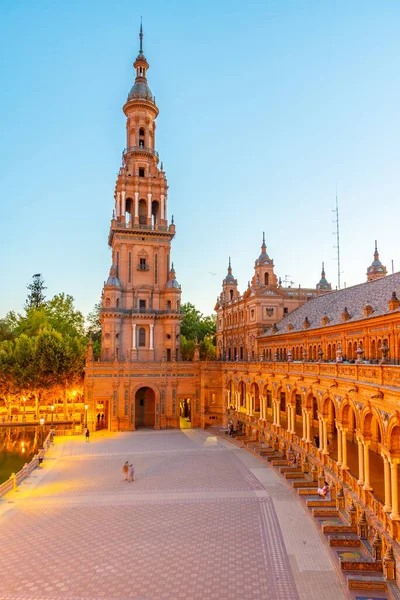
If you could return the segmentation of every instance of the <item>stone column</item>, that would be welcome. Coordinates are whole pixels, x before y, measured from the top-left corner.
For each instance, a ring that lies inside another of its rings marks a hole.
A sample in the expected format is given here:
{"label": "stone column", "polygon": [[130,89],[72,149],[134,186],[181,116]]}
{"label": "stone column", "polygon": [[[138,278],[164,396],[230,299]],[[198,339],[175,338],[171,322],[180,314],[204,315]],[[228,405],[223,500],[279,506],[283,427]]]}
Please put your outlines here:
{"label": "stone column", "polygon": [[125,191],[121,191],[121,213],[123,217],[125,217],[126,211],[126,203],[125,199],[126,197],[126,193]]}
{"label": "stone column", "polygon": [[249,393],[248,395],[249,405],[249,415],[252,416],[253,416],[253,405],[254,407],[253,395]]}
{"label": "stone column", "polygon": [[305,441],[307,440],[307,414],[305,410],[303,408],[302,413],[302,419],[303,431],[302,440]]}
{"label": "stone column", "polygon": [[318,417],[319,427],[319,449],[322,450],[323,448],[323,428],[322,417]]}
{"label": "stone column", "polygon": [[276,425],[279,426],[280,426],[280,408],[279,401],[276,401],[275,405],[276,407]]}
{"label": "stone column", "polygon": [[347,433],[348,429],[344,428],[343,428],[341,432],[342,438],[342,469],[348,470],[349,468],[347,462]]}
{"label": "stone column", "polygon": [[136,324],[132,324],[132,349],[135,350],[136,350]]}
{"label": "stone column", "polygon": [[134,197],[135,198],[134,205],[134,218],[137,219],[138,219],[139,215],[138,212],[139,196],[139,192],[135,192]]}
{"label": "stone column", "polygon": [[398,459],[396,459],[391,461],[391,481],[392,501],[392,505],[391,520],[400,520],[399,510],[398,495],[398,473],[397,469],[398,465]]}
{"label": "stone column", "polygon": [[116,217],[119,217],[121,213],[120,208],[120,192],[117,192],[116,203]]}
{"label": "stone column", "polygon": [[364,490],[372,490],[372,488],[370,484],[370,474],[369,457],[369,453],[370,441],[364,441],[364,479],[365,481],[364,486]]}
{"label": "stone column", "polygon": [[165,195],[164,206],[164,217],[167,221],[167,195]]}
{"label": "stone column", "polygon": [[154,348],[154,324],[151,324],[149,325],[150,329],[150,334],[149,338],[150,344],[150,350],[153,350]]}
{"label": "stone column", "polygon": [[307,442],[311,442],[311,416],[309,411],[306,411],[306,440]]}
{"label": "stone column", "polygon": [[160,219],[164,220],[165,218],[164,213],[165,215],[165,203],[164,205],[165,196],[162,194],[161,193],[160,200]]}
{"label": "stone column", "polygon": [[294,405],[290,405],[291,407],[291,427],[290,432],[294,434],[295,434],[295,407]]}
{"label": "stone column", "polygon": [[358,482],[360,485],[364,485],[364,463],[363,446],[361,438],[357,438],[358,446],[358,459],[359,475]]}
{"label": "stone column", "polygon": [[329,454],[328,447],[327,427],[327,419],[323,419],[322,421],[323,439],[323,454]]}
{"label": "stone column", "polygon": [[292,412],[291,408],[292,408],[290,404],[288,404],[287,407],[287,432],[290,433],[292,428],[291,425],[292,416]]}
{"label": "stone column", "polygon": [[385,454],[381,454],[384,462],[384,479],[385,499],[384,512],[390,513],[392,509],[391,502],[391,492],[390,469],[390,463],[388,458]]}
{"label": "stone column", "polygon": [[147,218],[150,219],[152,218],[152,194],[150,193],[147,194],[148,198],[148,205]]}
{"label": "stone column", "polygon": [[338,449],[338,453],[337,462],[338,466],[341,466],[342,464],[342,429],[338,424],[337,426],[337,435]]}

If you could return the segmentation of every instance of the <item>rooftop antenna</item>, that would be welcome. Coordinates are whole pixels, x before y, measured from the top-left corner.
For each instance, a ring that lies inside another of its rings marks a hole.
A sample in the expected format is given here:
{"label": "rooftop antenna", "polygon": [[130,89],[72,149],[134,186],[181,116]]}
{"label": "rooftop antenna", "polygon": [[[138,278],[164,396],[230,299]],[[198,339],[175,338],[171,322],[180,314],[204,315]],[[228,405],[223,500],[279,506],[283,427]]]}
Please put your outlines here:
{"label": "rooftop antenna", "polygon": [[339,226],[339,213],[338,204],[337,185],[336,188],[336,208],[332,211],[335,216],[333,222],[335,223],[335,227],[336,231],[333,233],[336,237],[336,245],[333,247],[337,249],[337,272],[338,282],[337,289],[341,289],[340,278],[341,271],[340,270],[340,249]]}
{"label": "rooftop antenna", "polygon": [[286,287],[288,283],[291,287],[294,283],[295,282],[290,279],[291,276],[285,274],[283,282],[285,285]]}

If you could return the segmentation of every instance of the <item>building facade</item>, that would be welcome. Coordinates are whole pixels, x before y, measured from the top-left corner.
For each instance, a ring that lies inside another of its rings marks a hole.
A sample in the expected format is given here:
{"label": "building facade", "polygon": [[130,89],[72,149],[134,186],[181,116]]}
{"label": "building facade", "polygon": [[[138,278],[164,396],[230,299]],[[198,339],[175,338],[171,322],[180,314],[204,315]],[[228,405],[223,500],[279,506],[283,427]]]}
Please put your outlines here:
{"label": "building facade", "polygon": [[238,283],[232,274],[231,259],[229,258],[228,272],[222,283],[222,291],[217,300],[215,307],[217,314],[217,356],[219,360],[260,360],[264,358],[258,341],[260,336],[267,330],[276,327],[276,323],[294,310],[314,297],[331,291],[331,285],[325,278],[324,264],[322,264],[321,278],[315,288],[300,288],[284,287],[280,278],[275,275],[274,262],[268,255],[265,240],[265,234],[263,234],[261,253],[255,262],[254,273],[246,291],[242,295],[238,290]]}
{"label": "building facade", "polygon": [[354,506],[359,516],[365,511],[368,526],[385,540],[400,540],[400,516],[398,470],[400,454],[400,272],[388,276],[375,244],[374,260],[367,270],[367,282],[347,289],[332,291],[323,267],[320,280],[314,289],[284,288],[276,275],[263,238],[260,255],[255,262],[254,274],[245,293],[240,295],[230,262],[217,303],[217,362],[201,362],[197,350],[193,363],[180,361],[181,291],[171,259],[171,244],[176,226],[168,218],[168,189],[166,176],[159,162],[155,141],[157,107],[147,82],[148,63],[143,53],[141,33],[139,54],[134,64],[136,78],[123,109],[127,119],[127,143],[116,184],[114,208],[109,237],[113,261],[103,290],[101,316],[102,346],[100,361],[94,361],[91,343],[88,349],[84,385],[86,420],[92,430],[104,424],[111,431],[133,430],[143,426],[157,429],[235,424],[247,439],[268,441],[285,452],[290,446],[299,454],[301,464],[315,471],[320,478],[328,477],[334,494],[347,506]]}

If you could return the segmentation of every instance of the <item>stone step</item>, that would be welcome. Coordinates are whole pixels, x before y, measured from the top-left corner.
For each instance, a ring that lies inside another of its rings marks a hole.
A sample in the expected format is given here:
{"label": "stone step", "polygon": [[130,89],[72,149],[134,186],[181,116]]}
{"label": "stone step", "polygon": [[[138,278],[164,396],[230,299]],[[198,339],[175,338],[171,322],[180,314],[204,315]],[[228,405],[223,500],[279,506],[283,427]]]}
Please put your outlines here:
{"label": "stone step", "polygon": [[333,508],[326,508],[328,509],[322,508],[313,508],[312,511],[312,516],[315,517],[335,517],[339,516],[339,511],[336,509],[332,507]]}
{"label": "stone step", "polygon": [[289,466],[289,461],[280,458],[278,459],[279,458],[271,460],[272,467],[273,466]]}
{"label": "stone step", "polygon": [[256,450],[260,456],[275,456],[276,454],[276,450],[268,448],[261,448]]}
{"label": "stone step", "polygon": [[[314,507],[336,507],[336,505],[335,501],[324,500],[320,499],[315,499],[311,500],[307,500],[306,505],[311,508]],[[300,489],[299,492],[301,491]]]}
{"label": "stone step", "polygon": [[292,484],[293,488],[311,488],[315,489],[316,483],[308,479],[304,479],[304,481],[293,481]]}
{"label": "stone step", "polygon": [[267,461],[271,463],[272,465],[272,462],[279,459],[282,460],[282,455],[279,453],[275,451],[274,454],[267,456]]}
{"label": "stone step", "polygon": [[294,473],[298,473],[302,474],[302,472],[300,468],[292,466],[284,466],[279,468],[280,473],[285,473],[289,472]]}
{"label": "stone step", "polygon": [[343,523],[343,525],[323,525],[322,528],[323,533],[355,533],[357,532],[357,528],[347,524]]}
{"label": "stone step", "polygon": [[368,596],[370,596],[369,591],[387,591],[388,589],[387,582],[383,576],[376,576],[376,577],[357,575],[351,575],[347,577],[347,581],[348,589],[353,590],[368,590]]}
{"label": "stone step", "polygon": [[336,535],[328,536],[329,544],[330,546],[345,547],[360,547],[362,544],[360,538],[351,533],[347,535]]}
{"label": "stone step", "polygon": [[373,572],[377,573],[382,572],[383,569],[381,561],[366,560],[361,558],[352,560],[344,559],[345,560],[340,559],[341,571],[361,571],[364,573]]}
{"label": "stone step", "polygon": [[299,495],[309,495],[318,496],[317,489],[316,487],[312,488],[300,488],[297,490]]}
{"label": "stone step", "polygon": [[284,477],[287,479],[303,479],[304,477],[303,473],[301,471],[299,472],[286,472],[284,473]]}

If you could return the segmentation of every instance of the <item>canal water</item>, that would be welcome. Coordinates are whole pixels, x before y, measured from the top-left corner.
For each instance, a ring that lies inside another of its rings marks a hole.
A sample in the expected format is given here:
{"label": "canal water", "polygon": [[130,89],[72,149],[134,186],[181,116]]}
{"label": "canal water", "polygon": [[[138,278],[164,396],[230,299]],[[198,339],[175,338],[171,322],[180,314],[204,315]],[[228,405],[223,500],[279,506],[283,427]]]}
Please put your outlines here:
{"label": "canal water", "polygon": [[50,428],[45,425],[42,430],[41,426],[28,426],[9,427],[0,426],[0,484],[5,482],[9,478],[12,473],[16,473],[37,454],[39,448],[48,435]]}

